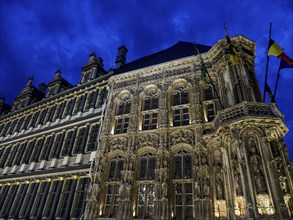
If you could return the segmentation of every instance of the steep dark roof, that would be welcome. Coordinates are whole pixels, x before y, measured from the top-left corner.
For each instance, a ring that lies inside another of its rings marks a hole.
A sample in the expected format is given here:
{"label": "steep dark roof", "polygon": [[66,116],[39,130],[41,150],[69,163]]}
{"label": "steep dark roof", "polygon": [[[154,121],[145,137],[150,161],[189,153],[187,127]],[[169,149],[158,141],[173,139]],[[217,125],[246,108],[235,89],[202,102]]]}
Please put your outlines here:
{"label": "steep dark roof", "polygon": [[[195,55],[195,50],[194,43],[190,42],[179,41],[179,42],[172,46],[168,48],[158,52],[138,59],[124,65],[117,69],[116,68],[116,73],[118,74],[138,69],[153,65],[170,61],[190,56]],[[207,52],[212,47],[210,46],[203,45],[199,44],[196,44],[196,45],[198,49],[201,53]]]}

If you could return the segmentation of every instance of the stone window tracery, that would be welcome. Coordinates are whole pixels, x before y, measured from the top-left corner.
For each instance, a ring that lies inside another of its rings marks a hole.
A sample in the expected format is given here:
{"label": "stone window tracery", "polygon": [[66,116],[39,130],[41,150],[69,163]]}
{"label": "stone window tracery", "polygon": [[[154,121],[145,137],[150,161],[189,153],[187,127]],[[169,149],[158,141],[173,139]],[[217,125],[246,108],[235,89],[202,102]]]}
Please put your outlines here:
{"label": "stone window tracery", "polygon": [[158,116],[158,94],[157,94],[154,92],[150,92],[149,94],[145,96],[143,100],[142,123],[142,130],[146,130],[155,129],[157,128]]}
{"label": "stone window tracery", "polygon": [[213,86],[209,84],[210,85],[207,85],[204,91],[204,110],[205,120],[206,122],[210,122],[215,118],[217,111],[216,105],[216,101]]}
{"label": "stone window tracery", "polygon": [[125,97],[118,103],[117,108],[117,112],[115,118],[115,134],[117,134],[126,133],[128,129],[129,123],[130,114],[131,106],[131,101],[129,97]]}
{"label": "stone window tracery", "polygon": [[182,86],[178,86],[176,90],[173,91],[172,96],[172,107],[171,107],[173,115],[173,126],[178,126],[187,125],[190,123],[189,116],[189,101],[188,92],[186,88]]}

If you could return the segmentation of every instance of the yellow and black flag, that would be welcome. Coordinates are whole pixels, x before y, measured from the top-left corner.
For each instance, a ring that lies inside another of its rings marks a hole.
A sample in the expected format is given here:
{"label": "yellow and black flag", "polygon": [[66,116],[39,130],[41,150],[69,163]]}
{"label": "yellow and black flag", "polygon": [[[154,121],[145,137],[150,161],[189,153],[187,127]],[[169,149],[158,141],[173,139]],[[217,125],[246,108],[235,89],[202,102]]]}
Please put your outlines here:
{"label": "yellow and black flag", "polygon": [[230,56],[230,60],[233,66],[234,65],[239,64],[239,61],[236,53],[236,49],[232,43],[232,42],[228,33],[227,30],[226,24],[224,24],[225,31],[227,43],[228,45]]}
{"label": "yellow and black flag", "polygon": [[268,55],[276,56],[277,57],[283,60],[290,66],[292,66],[293,64],[293,62],[291,58],[287,56],[281,48],[275,41],[270,38],[269,42]]}

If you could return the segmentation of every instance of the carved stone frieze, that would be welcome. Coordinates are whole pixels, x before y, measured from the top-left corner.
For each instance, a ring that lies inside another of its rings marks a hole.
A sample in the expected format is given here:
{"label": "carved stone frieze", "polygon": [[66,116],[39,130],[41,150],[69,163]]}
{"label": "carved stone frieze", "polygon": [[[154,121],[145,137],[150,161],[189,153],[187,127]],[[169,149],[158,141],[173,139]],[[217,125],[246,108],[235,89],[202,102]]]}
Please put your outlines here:
{"label": "carved stone frieze", "polygon": [[121,137],[113,139],[109,142],[108,152],[118,149],[119,150],[126,151],[127,147],[128,139],[124,137]]}
{"label": "carved stone frieze", "polygon": [[170,146],[173,146],[180,143],[185,143],[191,145],[193,145],[194,141],[193,134],[191,131],[187,130],[181,130],[174,132],[170,134],[169,139]]}
{"label": "carved stone frieze", "polygon": [[158,135],[149,133],[142,135],[139,137],[138,137],[136,145],[136,149],[137,149],[147,146],[157,147],[159,143],[159,139]]}

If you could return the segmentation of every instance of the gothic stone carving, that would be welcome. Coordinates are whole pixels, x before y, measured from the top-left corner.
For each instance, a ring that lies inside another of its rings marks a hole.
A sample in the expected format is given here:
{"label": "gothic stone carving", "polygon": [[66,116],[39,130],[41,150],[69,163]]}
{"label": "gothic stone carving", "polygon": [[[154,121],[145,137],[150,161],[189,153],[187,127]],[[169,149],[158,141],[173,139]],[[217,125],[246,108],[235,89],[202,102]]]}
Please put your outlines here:
{"label": "gothic stone carving", "polygon": [[173,146],[180,143],[185,143],[191,145],[193,145],[194,140],[192,132],[188,130],[180,130],[171,134],[169,140],[170,146]]}

